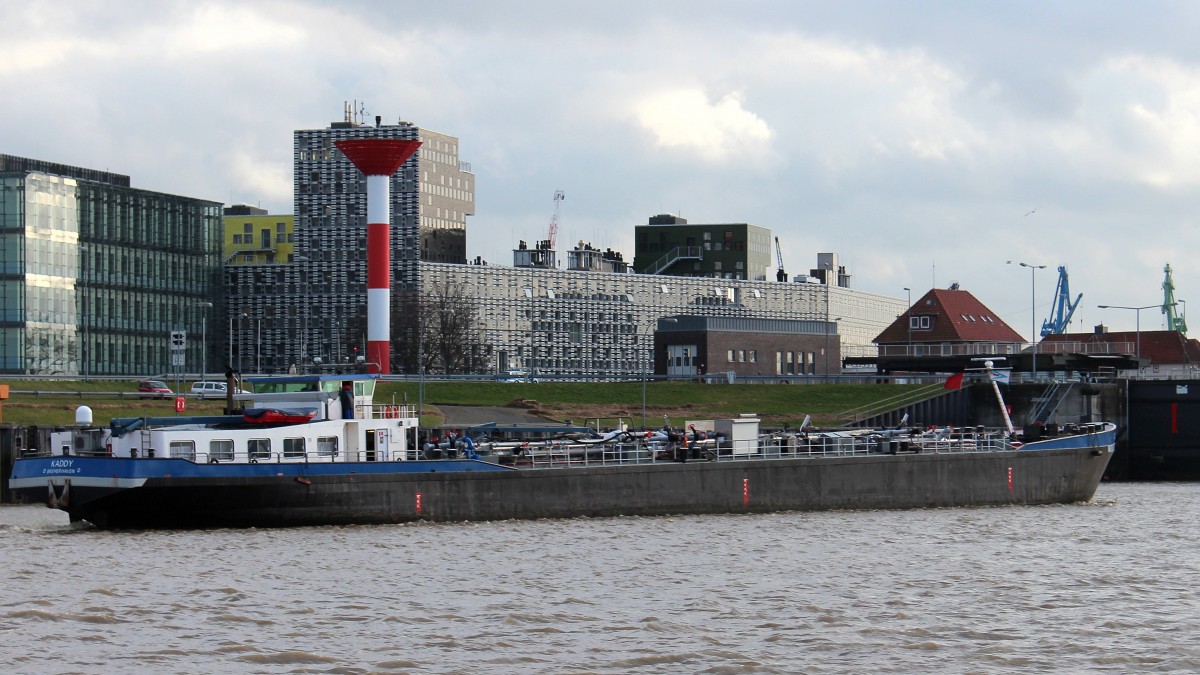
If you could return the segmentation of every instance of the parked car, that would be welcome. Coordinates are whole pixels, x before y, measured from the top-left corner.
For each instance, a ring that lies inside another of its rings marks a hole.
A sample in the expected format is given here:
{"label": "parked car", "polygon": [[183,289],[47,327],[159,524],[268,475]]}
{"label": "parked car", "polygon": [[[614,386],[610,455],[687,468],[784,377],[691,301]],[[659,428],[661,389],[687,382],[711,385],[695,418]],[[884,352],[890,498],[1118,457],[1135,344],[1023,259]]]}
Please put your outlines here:
{"label": "parked car", "polygon": [[167,386],[165,382],[156,380],[144,380],[138,382],[138,391],[141,398],[162,398],[173,395],[173,391]]}
{"label": "parked car", "polygon": [[509,383],[538,382],[536,378],[530,376],[526,371],[514,369],[496,375],[496,381],[500,382]]}
{"label": "parked car", "polygon": [[[192,396],[202,399],[222,399],[227,397],[227,386],[225,381],[200,381],[192,384],[190,391]],[[234,393],[251,393],[245,390],[240,390]]]}

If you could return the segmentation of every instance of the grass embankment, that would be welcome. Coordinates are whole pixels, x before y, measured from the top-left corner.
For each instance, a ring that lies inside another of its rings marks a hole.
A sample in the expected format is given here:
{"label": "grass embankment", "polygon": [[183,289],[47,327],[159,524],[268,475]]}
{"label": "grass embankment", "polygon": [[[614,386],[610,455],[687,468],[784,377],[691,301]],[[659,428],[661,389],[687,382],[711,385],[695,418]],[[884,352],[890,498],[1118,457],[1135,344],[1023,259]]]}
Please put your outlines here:
{"label": "grass embankment", "polygon": [[[661,426],[664,414],[675,427],[689,420],[735,417],[744,413],[756,413],[768,427],[797,426],[809,415],[817,426],[833,426],[939,393],[940,385],[809,384],[799,385],[704,384],[693,382],[649,382],[646,386],[646,414],[649,425]],[[440,424],[439,405],[499,406],[519,407],[553,420],[587,423],[613,426],[620,420],[639,426],[642,414],[642,384],[638,382],[604,383],[568,383],[426,382],[423,425]],[[24,425],[61,425],[74,423],[74,408],[85,403],[92,408],[96,424],[107,424],[112,417],[175,416],[174,396],[163,399],[138,399],[133,381],[6,381],[13,392],[9,400],[1,402],[3,422]],[[418,384],[414,382],[381,382],[377,390],[375,402],[417,403]],[[201,401],[188,397],[186,414],[221,414],[224,401]],[[56,392],[35,395],[18,391]]]}

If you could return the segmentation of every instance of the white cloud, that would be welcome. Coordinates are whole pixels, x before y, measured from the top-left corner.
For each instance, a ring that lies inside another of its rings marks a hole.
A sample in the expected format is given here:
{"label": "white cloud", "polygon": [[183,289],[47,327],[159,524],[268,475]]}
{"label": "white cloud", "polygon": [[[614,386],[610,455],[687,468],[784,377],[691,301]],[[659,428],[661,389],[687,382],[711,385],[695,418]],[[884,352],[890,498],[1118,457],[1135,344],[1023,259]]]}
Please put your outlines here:
{"label": "white cloud", "polygon": [[292,195],[292,169],[290,158],[282,160],[265,160],[261,157],[243,152],[236,152],[229,158],[228,179],[244,196],[236,201],[279,203],[289,203]]}
{"label": "white cloud", "polygon": [[268,11],[259,10],[246,5],[224,6],[216,4],[199,4],[189,14],[179,17],[179,22],[167,30],[160,33],[153,42],[169,54],[192,56],[211,54],[245,53],[266,50],[275,50],[300,44],[307,38],[308,31],[299,24],[278,18]]}
{"label": "white cloud", "polygon": [[[475,165],[479,203],[468,234],[469,254],[504,262],[516,240],[544,233],[554,189],[568,192],[560,240],[582,238],[632,254],[632,228],[653,213],[676,210],[695,222],[751,222],[772,228],[789,248],[788,269],[808,269],[819,251],[839,251],[853,266],[855,287],[895,295],[956,279],[998,311],[1010,307],[1017,327],[1030,325],[1029,280],[1002,264],[1007,257],[1072,268],[1072,287],[1096,302],[1145,306],[1158,298],[1163,263],[1172,262],[1180,298],[1200,287],[1200,267],[1166,257],[1200,245],[1195,204],[1200,200],[1200,62],[1194,51],[1193,10],[1152,1],[1153,11],[1111,3],[1063,9],[955,6],[953,11],[919,13],[885,3],[762,3],[757,11],[668,0],[638,6],[528,3],[462,2],[443,5],[286,0],[178,2],[24,0],[0,21],[0,90],[12,94],[0,117],[9,133],[0,152],[128,173],[137,187],[291,209],[291,132],[338,120],[343,100],[366,99],[368,114],[408,120],[461,138],[462,159]],[[1038,275],[1038,313],[1046,312],[1053,281]],[[1103,317],[1115,325],[1132,317]]]}
{"label": "white cloud", "polygon": [[1141,126],[1146,141],[1141,158],[1133,167],[1137,179],[1151,186],[1167,190],[1200,185],[1200,68],[1188,66],[1163,58],[1129,57],[1112,63],[1112,71],[1137,77],[1152,91],[1150,96],[1127,101],[1128,111],[1133,120]]}
{"label": "white cloud", "polygon": [[766,122],[750,111],[744,109],[742,96],[735,91],[714,102],[701,90],[693,88],[671,90],[649,95],[635,104],[634,111],[639,124],[651,133],[660,147],[682,150],[693,154],[708,162],[722,162],[732,158],[759,155],[768,151],[772,133]]}

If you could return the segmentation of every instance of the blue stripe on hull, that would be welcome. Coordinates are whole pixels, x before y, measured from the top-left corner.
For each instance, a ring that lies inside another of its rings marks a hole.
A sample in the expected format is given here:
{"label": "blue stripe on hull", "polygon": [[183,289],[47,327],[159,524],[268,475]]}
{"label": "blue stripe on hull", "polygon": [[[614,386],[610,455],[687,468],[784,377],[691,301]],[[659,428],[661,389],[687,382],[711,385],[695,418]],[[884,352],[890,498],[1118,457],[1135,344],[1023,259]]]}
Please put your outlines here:
{"label": "blue stripe on hull", "polygon": [[394,474],[440,472],[445,473],[491,471],[513,471],[511,468],[475,460],[430,460],[386,462],[274,463],[243,464],[228,463],[200,464],[182,459],[115,458],[103,457],[58,456],[21,459],[14,463],[12,475],[13,487],[19,487],[33,479],[43,486],[47,479],[74,479],[99,478],[107,480],[122,479],[146,479],[167,477],[186,478],[221,478],[295,476],[325,476],[355,474]]}
{"label": "blue stripe on hull", "polygon": [[1109,446],[1110,453],[1116,442],[1117,433],[1114,425],[1106,425],[1109,427],[1104,431],[1094,433],[1052,438],[1029,443],[1021,447],[1020,451],[1098,447]]}

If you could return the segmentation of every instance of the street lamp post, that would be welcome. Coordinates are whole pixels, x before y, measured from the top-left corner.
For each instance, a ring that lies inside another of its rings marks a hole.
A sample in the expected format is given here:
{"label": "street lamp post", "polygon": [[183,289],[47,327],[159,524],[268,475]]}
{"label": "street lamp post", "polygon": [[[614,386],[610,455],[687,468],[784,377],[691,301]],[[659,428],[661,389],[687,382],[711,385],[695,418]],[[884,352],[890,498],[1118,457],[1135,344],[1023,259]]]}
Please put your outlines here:
{"label": "street lamp post", "polygon": [[424,358],[424,304],[418,299],[418,332],[417,336],[418,348],[418,369],[419,375],[418,398],[418,424],[423,410],[423,401],[425,385]]}
{"label": "street lamp post", "polygon": [[[308,353],[307,353],[309,301],[308,295],[310,290],[308,272],[306,265],[302,264],[299,269],[302,282],[301,303],[301,318],[302,322],[301,335],[301,363],[308,363]],[[295,255],[292,261],[302,263],[308,263],[310,260],[307,256],[301,255]]]}
{"label": "street lamp post", "polygon": [[207,351],[206,328],[207,314],[206,310],[213,307],[213,302],[202,301],[194,303],[195,306],[202,308],[202,342],[201,346],[202,354],[202,371],[200,379],[203,381],[207,379],[207,367],[206,363]]}
{"label": "street lamp post", "polygon": [[[642,426],[643,430],[647,428],[647,381],[646,364],[645,360],[641,360],[641,364],[642,396]],[[651,329],[651,343],[653,332]],[[641,343],[640,338],[636,342]],[[654,349],[651,346],[651,351]],[[640,355],[637,356],[640,360]]]}
{"label": "street lamp post", "polygon": [[[455,313],[453,309],[443,307],[439,312],[439,325],[438,345],[442,366],[442,372],[450,375],[451,355],[450,341],[456,338],[457,334],[454,330],[454,322],[452,318]],[[533,373],[526,371],[526,380],[532,379]]]}
{"label": "street lamp post", "polygon": [[[247,312],[243,312],[237,317],[229,316],[229,367],[234,367],[233,344],[233,338],[234,318],[246,319],[248,316]],[[239,334],[236,368],[237,372],[241,373],[241,354],[243,345],[243,341]],[[239,333],[244,333],[243,327],[239,323]]]}
{"label": "street lamp post", "polygon": [[1122,309],[1135,311],[1135,330],[1136,350],[1135,355],[1140,361],[1140,311],[1142,310],[1160,307],[1160,305],[1154,305],[1137,307],[1125,306],[1097,305],[1100,309]]}
{"label": "street lamp post", "polygon": [[[81,295],[82,316],[81,317],[83,338],[80,351],[80,357],[82,368],[84,381],[88,381],[88,347],[87,328],[89,320],[88,314],[87,291],[82,278],[77,280],[76,287]],[[81,266],[80,273],[80,278],[86,276],[87,267],[86,262],[87,246],[79,246]]]}
{"label": "street lamp post", "polygon": [[907,339],[906,352],[910,359],[913,355],[912,336],[911,291],[911,290],[908,286],[902,289],[905,290],[907,294],[907,307],[905,315],[907,327]]}
{"label": "street lamp post", "polygon": [[[648,378],[646,370],[647,362],[643,360],[641,369],[642,375],[642,415],[643,429],[647,428],[647,380]],[[655,330],[651,329],[650,334],[649,365],[653,366],[655,361],[655,351],[653,339]],[[673,317],[658,319],[663,323],[678,323],[678,319]]]}
{"label": "street lamp post", "polygon": [[[842,319],[842,317],[838,317],[826,321],[825,330],[824,368],[824,374],[825,382],[829,383],[829,346],[830,328],[838,324]],[[839,354],[839,361],[840,359],[840,352]]]}
{"label": "street lamp post", "polygon": [[[1035,265],[1024,262],[1018,262],[1019,266],[1029,268],[1031,272],[1031,331],[1032,353],[1032,376],[1036,381],[1038,346],[1036,327],[1036,271],[1039,269],[1046,269],[1046,265]],[[1013,264],[1013,261],[1009,260],[1006,264]]]}

